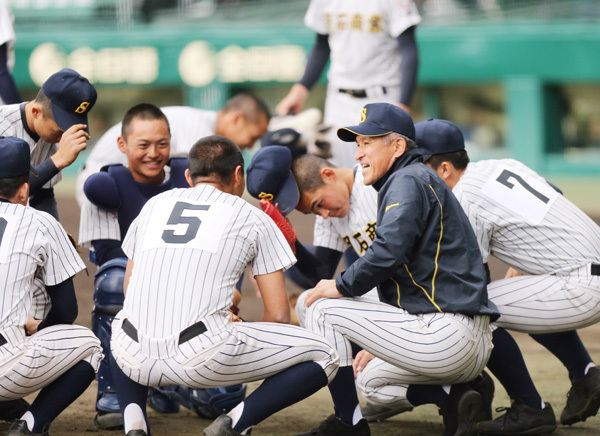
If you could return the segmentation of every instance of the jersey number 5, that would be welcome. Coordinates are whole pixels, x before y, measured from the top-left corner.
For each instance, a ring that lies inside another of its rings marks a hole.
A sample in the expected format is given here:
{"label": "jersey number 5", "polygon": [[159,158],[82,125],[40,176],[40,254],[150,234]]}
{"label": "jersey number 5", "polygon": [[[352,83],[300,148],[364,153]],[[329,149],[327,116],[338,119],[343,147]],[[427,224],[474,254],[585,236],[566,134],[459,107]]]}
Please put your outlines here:
{"label": "jersey number 5", "polygon": [[172,244],[186,244],[195,238],[198,232],[201,222],[200,218],[193,216],[183,216],[184,210],[209,210],[210,206],[208,205],[196,205],[183,202],[177,202],[174,207],[170,216],[167,222],[167,225],[175,225],[184,224],[188,226],[184,234],[175,234],[175,230],[164,230],[162,234],[162,238],[164,242]]}

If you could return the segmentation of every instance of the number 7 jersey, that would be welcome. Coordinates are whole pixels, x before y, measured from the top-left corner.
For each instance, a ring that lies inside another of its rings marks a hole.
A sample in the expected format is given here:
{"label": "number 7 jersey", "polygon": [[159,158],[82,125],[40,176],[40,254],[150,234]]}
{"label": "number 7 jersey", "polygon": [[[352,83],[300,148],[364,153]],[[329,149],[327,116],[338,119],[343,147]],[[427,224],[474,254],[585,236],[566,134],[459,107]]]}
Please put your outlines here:
{"label": "number 7 jersey", "polygon": [[231,304],[236,283],[247,265],[251,265],[254,276],[289,268],[296,260],[284,236],[266,214],[242,199],[222,192],[210,185],[202,184],[192,188],[169,190],[150,199],[130,227],[123,243],[123,250],[134,264],[125,299],[124,310],[130,320],[142,333],[157,338],[168,337],[213,314],[223,314],[223,324],[228,319],[227,311]]}
{"label": "number 7 jersey", "polygon": [[545,179],[523,164],[513,159],[487,160],[469,163],[463,175],[453,190],[466,213],[476,234],[484,262],[488,262],[490,253],[524,274],[568,273],[587,264],[600,262],[600,228],[585,213],[550,186]]}

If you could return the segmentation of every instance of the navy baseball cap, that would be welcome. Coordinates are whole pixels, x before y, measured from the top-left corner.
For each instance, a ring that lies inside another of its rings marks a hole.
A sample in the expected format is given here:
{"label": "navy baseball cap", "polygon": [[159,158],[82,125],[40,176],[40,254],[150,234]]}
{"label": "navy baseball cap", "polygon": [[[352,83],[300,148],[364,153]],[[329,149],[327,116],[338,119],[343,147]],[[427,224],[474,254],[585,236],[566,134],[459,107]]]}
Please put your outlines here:
{"label": "navy baseball cap", "polygon": [[456,125],[449,121],[441,119],[428,118],[430,119],[415,124],[416,138],[416,142],[423,156],[423,161],[429,159],[432,155],[443,154],[464,150],[465,148],[464,138],[461,131]]}
{"label": "navy baseball cap", "polygon": [[30,148],[28,143],[21,139],[13,137],[0,137],[0,179],[11,178],[23,175],[29,173],[31,168],[30,163]]}
{"label": "navy baseball cap", "polygon": [[43,91],[50,100],[52,113],[54,120],[59,127],[64,131],[76,124],[84,124],[88,125],[88,120],[87,115],[94,105],[97,98],[97,93],[95,89],[87,79],[72,69],[63,69],[48,78],[42,87]]}
{"label": "navy baseball cap", "polygon": [[264,198],[278,204],[278,208],[283,215],[286,215],[294,209],[298,203],[299,199],[299,191],[291,170],[292,156],[290,151],[286,146],[273,145],[259,149],[254,155],[247,169],[246,185],[249,193],[254,197],[258,199]]}
{"label": "navy baseball cap", "polygon": [[415,130],[414,123],[410,115],[405,111],[399,107],[388,103],[372,103],[364,106],[361,113],[360,125],[338,128],[337,133],[338,137],[343,141],[348,142],[354,142],[357,136],[383,136],[394,132],[400,134],[413,140],[415,139]]}

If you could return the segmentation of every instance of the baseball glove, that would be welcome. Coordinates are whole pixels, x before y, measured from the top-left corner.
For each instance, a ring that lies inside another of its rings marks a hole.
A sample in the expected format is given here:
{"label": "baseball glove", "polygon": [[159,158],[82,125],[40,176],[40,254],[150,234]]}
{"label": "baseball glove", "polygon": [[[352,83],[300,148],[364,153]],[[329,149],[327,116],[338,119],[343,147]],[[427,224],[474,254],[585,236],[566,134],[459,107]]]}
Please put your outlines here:
{"label": "baseball glove", "polygon": [[263,198],[260,201],[260,205],[263,211],[272,219],[283,234],[290,246],[295,255],[295,244],[297,236],[296,230],[291,224],[287,218],[283,216],[276,206],[270,201]]}

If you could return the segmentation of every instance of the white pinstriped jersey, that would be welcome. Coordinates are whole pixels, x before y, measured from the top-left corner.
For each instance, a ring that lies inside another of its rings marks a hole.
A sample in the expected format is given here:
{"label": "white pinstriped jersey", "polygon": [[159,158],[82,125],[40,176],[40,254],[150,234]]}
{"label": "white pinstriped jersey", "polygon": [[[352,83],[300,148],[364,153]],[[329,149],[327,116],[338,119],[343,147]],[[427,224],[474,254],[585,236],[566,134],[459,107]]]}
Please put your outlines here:
{"label": "white pinstriped jersey", "polygon": [[453,189],[468,217],[476,233],[484,262],[488,261],[490,253],[525,274],[568,273],[591,263],[600,263],[600,228],[583,212],[563,196],[556,192],[543,178],[520,162],[508,159],[500,160],[486,160],[469,164],[457,185]]}
{"label": "white pinstriped jersey", "polygon": [[[162,107],[161,109],[169,121],[171,136],[171,156],[182,155],[187,155],[192,145],[200,138],[215,134],[216,124],[216,112],[181,106]],[[105,132],[95,144],[85,163],[85,167],[79,174],[77,178],[76,189],[77,200],[81,206],[85,197],[83,193],[83,184],[90,175],[96,173],[105,165],[115,163],[120,163],[127,166],[127,157],[118,149],[117,140],[121,133],[122,123],[118,123]]]}
{"label": "white pinstriped jersey", "polygon": [[135,264],[127,290],[123,311],[140,332],[154,338],[166,338],[213,314],[222,315],[223,326],[228,322],[227,311],[230,307],[236,282],[249,263],[254,275],[261,275],[288,268],[296,261],[286,240],[270,218],[264,213],[238,197],[224,193],[210,185],[202,184],[194,188],[169,190],[150,199],[131,226],[123,243],[123,250]]}
{"label": "white pinstriped jersey", "polygon": [[[0,106],[0,136],[11,137],[16,137],[25,140],[30,146],[31,157],[30,161],[32,166],[37,166],[48,159],[57,152],[58,143],[49,143],[40,138],[37,142],[30,134],[26,125],[26,120],[21,114],[21,107],[24,103]],[[62,178],[62,174],[60,171],[42,187],[49,188],[57,184]]]}
{"label": "white pinstriped jersey", "polygon": [[318,215],[315,221],[313,245],[320,246],[342,252],[351,246],[359,256],[363,255],[375,237],[377,213],[377,193],[373,187],[364,185],[362,170],[357,164],[354,168],[354,181],[351,194],[349,212],[344,218],[332,217],[325,219]]}
{"label": "white pinstriped jersey", "polygon": [[312,0],[304,19],[305,25],[320,34],[327,34],[331,51],[331,64],[328,74],[328,81],[338,88],[362,89],[374,86],[398,86],[400,78],[400,55],[396,38],[407,29],[420,23],[421,19],[413,0]]}
{"label": "white pinstriped jersey", "polygon": [[85,266],[69,240],[65,231],[55,219],[48,214],[17,204],[0,202],[0,289],[2,289],[0,312],[0,329],[12,326],[22,326],[26,324],[33,291],[34,277],[39,276],[46,285],[55,285],[63,282],[85,268]]}

